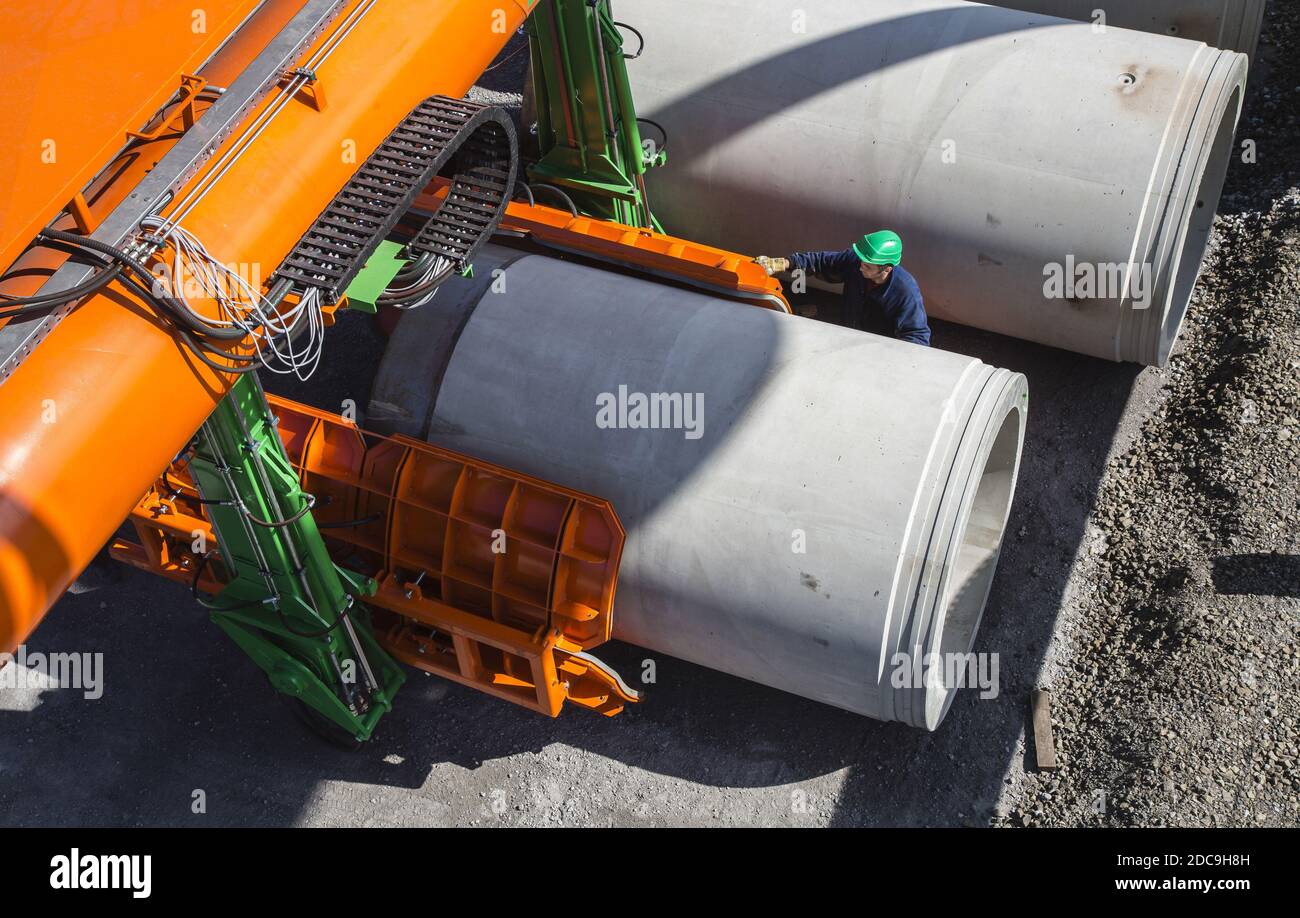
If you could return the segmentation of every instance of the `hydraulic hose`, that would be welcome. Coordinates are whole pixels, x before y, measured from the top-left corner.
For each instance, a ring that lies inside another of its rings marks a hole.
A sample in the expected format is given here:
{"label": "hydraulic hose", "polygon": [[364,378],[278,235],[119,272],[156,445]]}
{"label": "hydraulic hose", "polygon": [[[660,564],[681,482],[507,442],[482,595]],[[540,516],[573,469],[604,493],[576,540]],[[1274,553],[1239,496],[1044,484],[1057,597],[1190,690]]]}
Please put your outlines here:
{"label": "hydraulic hose", "polygon": [[[109,257],[140,278],[147,278],[150,285],[156,279],[147,266],[129,254],[113,246],[88,237],[53,229],[44,229],[38,237],[59,241],[93,250]],[[247,336],[242,328],[222,328],[203,322],[192,314],[184,305],[169,295],[153,291],[149,295],[150,300],[164,307],[196,334],[220,340],[237,341]]]}

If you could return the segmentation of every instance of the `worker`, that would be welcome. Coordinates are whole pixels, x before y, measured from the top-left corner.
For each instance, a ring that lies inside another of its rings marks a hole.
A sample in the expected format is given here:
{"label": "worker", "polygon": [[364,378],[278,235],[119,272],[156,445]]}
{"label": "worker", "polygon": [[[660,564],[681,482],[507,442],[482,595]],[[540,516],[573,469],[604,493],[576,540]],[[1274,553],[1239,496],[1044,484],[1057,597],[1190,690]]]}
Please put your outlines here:
{"label": "worker", "polygon": [[756,260],[771,275],[799,268],[807,274],[817,274],[835,282],[843,282],[844,324],[856,329],[872,332],[929,347],[931,335],[920,289],[914,277],[901,266],[902,241],[898,234],[888,229],[866,234],[844,251],[797,252],[786,258],[759,256]]}

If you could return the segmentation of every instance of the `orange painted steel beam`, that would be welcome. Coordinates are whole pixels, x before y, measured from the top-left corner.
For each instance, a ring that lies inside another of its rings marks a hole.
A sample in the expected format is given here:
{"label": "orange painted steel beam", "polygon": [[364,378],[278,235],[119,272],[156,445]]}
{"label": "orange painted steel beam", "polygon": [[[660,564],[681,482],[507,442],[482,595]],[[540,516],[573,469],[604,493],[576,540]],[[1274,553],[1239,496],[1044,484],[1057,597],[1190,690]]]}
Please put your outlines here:
{"label": "orange painted steel beam", "polygon": [[[612,716],[639,699],[613,673],[582,653],[609,640],[624,531],[609,502],[404,436],[386,437],[367,433],[339,416],[274,396],[269,398],[285,448],[304,490],[316,497],[315,517],[336,560],[378,582],[376,593],[363,599],[374,612],[375,635],[390,653],[406,663],[550,716],[557,716],[566,701]],[[129,516],[140,542],[114,540],[113,557],[148,571],[219,593],[226,575],[219,556],[203,564],[194,546],[197,532],[208,547],[218,545],[196,491],[182,469],[173,469],[149,489]]]}
{"label": "orange painted steel beam", "polygon": [[36,232],[49,223],[126,142],[128,132],[140,129],[159,107],[181,88],[183,74],[195,73],[257,6],[257,0],[207,0],[199,10],[191,0],[138,0],[126,7],[101,0],[8,0],[0,8],[0,138],[0,269],[9,266]]}
{"label": "orange painted steel beam", "polygon": [[[0,387],[0,650],[13,650],[104,544],[162,468],[183,447],[228,388],[228,381],[202,365],[177,342],[147,305],[117,291],[88,298],[57,326]],[[318,110],[307,97],[286,107],[184,222],[221,261],[259,266],[265,279],[364,159],[418,102],[431,94],[462,95],[488,65],[531,8],[530,0],[385,0],[374,5],[317,73],[330,102]]]}

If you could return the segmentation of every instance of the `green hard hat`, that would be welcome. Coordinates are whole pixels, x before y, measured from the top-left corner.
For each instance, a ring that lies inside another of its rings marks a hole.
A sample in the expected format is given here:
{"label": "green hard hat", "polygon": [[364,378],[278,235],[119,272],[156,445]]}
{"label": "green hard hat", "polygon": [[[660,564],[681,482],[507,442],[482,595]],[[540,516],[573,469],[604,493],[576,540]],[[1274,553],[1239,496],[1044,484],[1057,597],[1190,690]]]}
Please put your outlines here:
{"label": "green hard hat", "polygon": [[902,241],[898,234],[890,230],[883,230],[865,235],[851,246],[862,262],[876,265],[897,265],[901,262]]}

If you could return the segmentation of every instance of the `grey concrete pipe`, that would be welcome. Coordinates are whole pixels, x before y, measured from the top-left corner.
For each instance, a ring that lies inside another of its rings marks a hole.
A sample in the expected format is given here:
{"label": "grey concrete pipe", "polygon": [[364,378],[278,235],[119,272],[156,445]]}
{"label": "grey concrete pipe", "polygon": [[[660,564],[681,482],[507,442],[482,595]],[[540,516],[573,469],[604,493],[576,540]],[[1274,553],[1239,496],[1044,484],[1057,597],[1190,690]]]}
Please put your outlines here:
{"label": "grey concrete pipe", "polygon": [[[1266,0],[1124,0],[1108,3],[1103,0],[991,0],[991,5],[1051,16],[1167,35],[1203,42],[1213,47],[1242,52],[1254,59],[1261,30]],[[1104,13],[1104,21],[1097,16],[1098,9]]]}
{"label": "grey concrete pipe", "polygon": [[954,0],[822,0],[814,5],[787,0],[620,0],[618,16],[645,32],[646,51],[628,65],[639,110],[669,131],[669,163],[649,176],[651,204],[669,231],[753,254],[842,247],[865,231],[886,226],[904,235],[904,262],[920,280],[932,315],[1112,360],[1164,364],[1190,299],[1233,148],[1246,71],[1246,57],[1185,40],[1113,28],[1096,35],[1088,25]]}
{"label": "grey concrete pipe", "polygon": [[[610,499],[628,532],[615,605],[615,636],[629,642],[865,715],[935,729],[952,701],[956,676],[973,640],[987,598],[1015,485],[1028,403],[1025,377],[963,357],[559,260],[490,247],[476,265],[476,280],[450,282],[430,305],[403,315],[377,377],[367,425],[397,430]],[[679,413],[637,415],[639,396],[678,396]]]}

